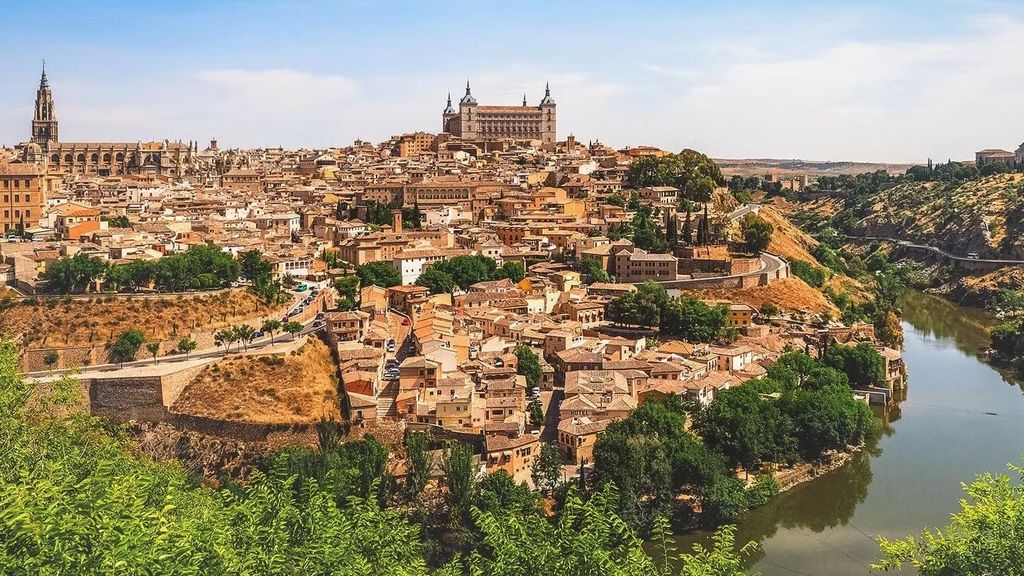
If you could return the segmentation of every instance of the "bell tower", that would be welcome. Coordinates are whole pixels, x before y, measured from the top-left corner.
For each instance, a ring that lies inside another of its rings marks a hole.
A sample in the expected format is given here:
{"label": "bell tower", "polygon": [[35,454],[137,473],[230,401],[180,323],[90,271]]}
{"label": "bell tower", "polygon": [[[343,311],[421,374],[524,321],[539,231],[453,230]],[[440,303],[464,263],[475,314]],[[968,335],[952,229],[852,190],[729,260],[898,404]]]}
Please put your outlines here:
{"label": "bell tower", "polygon": [[55,115],[53,98],[45,71],[45,60],[44,62],[40,82],[36,97],[34,115],[32,123],[32,142],[44,147],[58,142],[58,123]]}

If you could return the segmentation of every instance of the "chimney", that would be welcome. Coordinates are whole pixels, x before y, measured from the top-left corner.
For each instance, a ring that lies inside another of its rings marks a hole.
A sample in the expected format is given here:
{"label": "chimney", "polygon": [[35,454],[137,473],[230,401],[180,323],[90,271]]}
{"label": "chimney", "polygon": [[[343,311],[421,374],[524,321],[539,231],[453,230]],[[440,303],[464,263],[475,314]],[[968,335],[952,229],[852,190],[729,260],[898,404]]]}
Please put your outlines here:
{"label": "chimney", "polygon": [[403,230],[402,225],[403,217],[403,213],[401,209],[394,209],[392,212],[393,221],[392,219],[392,228],[395,233],[401,233]]}

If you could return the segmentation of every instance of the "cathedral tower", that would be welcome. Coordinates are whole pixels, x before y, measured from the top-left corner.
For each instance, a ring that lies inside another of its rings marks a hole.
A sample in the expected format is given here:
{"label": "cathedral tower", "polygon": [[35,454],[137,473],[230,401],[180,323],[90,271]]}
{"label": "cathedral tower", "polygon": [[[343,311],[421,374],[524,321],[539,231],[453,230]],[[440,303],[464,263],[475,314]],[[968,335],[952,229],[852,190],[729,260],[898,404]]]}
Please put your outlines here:
{"label": "cathedral tower", "polygon": [[39,87],[36,94],[34,117],[32,123],[32,142],[44,147],[58,142],[58,123],[55,115],[53,98],[46,75],[44,61]]}

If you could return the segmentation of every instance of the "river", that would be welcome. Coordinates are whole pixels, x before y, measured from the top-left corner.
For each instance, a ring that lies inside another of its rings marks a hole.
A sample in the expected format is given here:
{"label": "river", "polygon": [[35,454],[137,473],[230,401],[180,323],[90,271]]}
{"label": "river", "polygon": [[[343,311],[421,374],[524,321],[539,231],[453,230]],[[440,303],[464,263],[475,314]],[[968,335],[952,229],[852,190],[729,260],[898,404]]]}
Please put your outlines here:
{"label": "river", "polygon": [[[747,513],[738,523],[737,542],[758,541],[759,548],[751,562],[750,571],[770,576],[817,575],[865,575],[878,557],[877,535],[896,538],[947,524],[963,493],[959,485],[984,472],[1005,472],[1007,462],[1020,462],[1024,448],[1024,395],[1019,385],[979,359],[988,342],[987,328],[992,321],[981,311],[959,307],[924,293],[910,293],[904,305],[905,358],[909,375],[906,401],[882,414],[883,428],[878,438],[844,467],[786,492],[765,506]],[[699,534],[679,538],[684,547],[707,537]]]}

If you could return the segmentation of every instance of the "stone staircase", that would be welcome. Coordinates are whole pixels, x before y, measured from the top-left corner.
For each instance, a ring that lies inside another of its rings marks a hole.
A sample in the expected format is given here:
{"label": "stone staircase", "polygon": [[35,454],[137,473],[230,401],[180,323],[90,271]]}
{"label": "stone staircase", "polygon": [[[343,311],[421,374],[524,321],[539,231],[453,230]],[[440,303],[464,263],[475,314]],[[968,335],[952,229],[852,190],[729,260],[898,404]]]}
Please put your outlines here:
{"label": "stone staircase", "polygon": [[395,402],[399,389],[399,384],[398,380],[387,381],[385,386],[380,391],[377,397],[377,418],[396,417]]}

